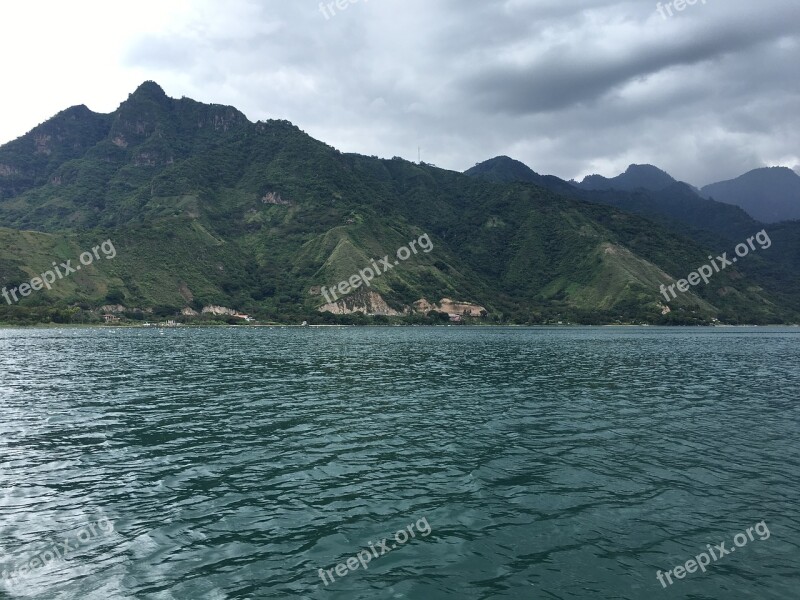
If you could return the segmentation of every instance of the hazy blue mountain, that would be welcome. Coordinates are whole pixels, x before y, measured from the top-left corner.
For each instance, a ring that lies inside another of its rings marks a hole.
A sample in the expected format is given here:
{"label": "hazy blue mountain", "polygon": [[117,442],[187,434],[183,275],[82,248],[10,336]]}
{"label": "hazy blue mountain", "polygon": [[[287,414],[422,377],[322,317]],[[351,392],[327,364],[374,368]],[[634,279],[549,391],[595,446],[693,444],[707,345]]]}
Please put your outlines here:
{"label": "hazy blue mountain", "polygon": [[765,223],[773,223],[783,221],[800,219],[800,176],[791,169],[784,167],[772,167],[753,170],[735,179],[711,184],[702,188],[701,193],[705,197],[741,207],[754,218]]}

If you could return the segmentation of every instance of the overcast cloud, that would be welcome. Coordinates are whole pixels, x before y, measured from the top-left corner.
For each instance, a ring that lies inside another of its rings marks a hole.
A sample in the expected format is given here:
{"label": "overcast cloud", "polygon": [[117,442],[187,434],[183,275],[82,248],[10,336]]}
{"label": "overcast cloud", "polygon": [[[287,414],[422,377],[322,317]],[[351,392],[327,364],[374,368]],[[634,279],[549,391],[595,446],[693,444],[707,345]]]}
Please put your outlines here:
{"label": "overcast cloud", "polygon": [[84,104],[99,112],[110,112],[145,79],[156,80],[169,95],[237,106],[252,120],[275,118],[288,119],[313,136],[344,151],[414,160],[421,145],[423,161],[459,171],[500,153],[518,158],[538,172],[576,179],[590,173],[615,176],[631,163],[652,163],[698,186],[764,166],[800,166],[800,2],[796,0],[702,0],[665,20],[656,10],[656,1],[596,0],[339,0],[347,8],[322,11],[318,0],[193,0],[79,1],[34,1],[4,5],[0,42],[4,62],[0,144],[12,140],[69,105]]}

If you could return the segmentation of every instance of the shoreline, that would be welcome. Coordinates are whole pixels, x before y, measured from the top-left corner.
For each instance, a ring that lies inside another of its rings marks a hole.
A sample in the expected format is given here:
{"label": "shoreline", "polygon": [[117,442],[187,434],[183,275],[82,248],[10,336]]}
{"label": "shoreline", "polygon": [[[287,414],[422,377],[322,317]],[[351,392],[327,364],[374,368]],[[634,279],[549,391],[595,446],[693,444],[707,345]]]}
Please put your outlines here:
{"label": "shoreline", "polygon": [[255,324],[241,325],[219,324],[182,324],[178,326],[155,326],[88,324],[57,324],[53,323],[28,325],[0,324],[0,330],[34,330],[79,329],[134,330],[212,329],[225,328],[242,330],[271,328],[294,328],[301,329],[324,328],[441,328],[468,328],[472,329],[487,328],[565,329],[613,328],[702,329],[735,329],[800,328],[800,324],[740,324],[736,325],[720,324],[698,325],[612,324],[593,325],[575,324],[538,324],[534,325],[516,324],[463,324],[459,325],[445,324],[426,325],[412,324],[360,324],[356,325],[320,324],[309,325],[291,324]]}

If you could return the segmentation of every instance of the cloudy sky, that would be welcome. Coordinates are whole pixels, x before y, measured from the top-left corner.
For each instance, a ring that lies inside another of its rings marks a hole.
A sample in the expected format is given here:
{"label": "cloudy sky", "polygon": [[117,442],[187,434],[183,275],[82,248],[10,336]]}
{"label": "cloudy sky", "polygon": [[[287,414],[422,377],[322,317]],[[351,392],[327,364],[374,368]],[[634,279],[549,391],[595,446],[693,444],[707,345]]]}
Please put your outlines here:
{"label": "cloudy sky", "polygon": [[672,15],[646,0],[338,0],[326,8],[316,0],[116,0],[30,1],[4,4],[0,32],[4,84],[0,96],[0,144],[12,140],[67,106],[83,103],[98,112],[112,112],[144,79],[156,80],[169,95],[237,106],[252,120],[282,118],[343,151],[415,160],[420,146],[423,160],[457,171],[502,153],[520,159],[537,171],[570,179],[593,173],[614,176],[632,163],[652,163],[698,186],[768,165],[800,166],[800,2],[796,0],[701,0]]}

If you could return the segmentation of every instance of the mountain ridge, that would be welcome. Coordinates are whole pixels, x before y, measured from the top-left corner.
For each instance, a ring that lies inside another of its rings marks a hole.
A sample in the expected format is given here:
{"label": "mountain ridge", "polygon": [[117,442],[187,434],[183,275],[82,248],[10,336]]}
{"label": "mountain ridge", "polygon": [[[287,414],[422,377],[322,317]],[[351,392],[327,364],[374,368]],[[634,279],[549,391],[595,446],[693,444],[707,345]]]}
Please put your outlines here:
{"label": "mountain ridge", "polygon": [[[0,226],[4,243],[0,261],[0,286],[19,284],[47,268],[57,247],[64,258],[99,239],[114,239],[119,256],[93,270],[93,281],[43,292],[1,312],[0,317],[41,308],[77,310],[87,319],[106,303],[157,310],[168,315],[209,306],[224,306],[275,321],[362,322],[375,305],[384,305],[410,321],[436,322],[436,316],[419,313],[414,307],[442,305],[442,298],[487,308],[486,323],[589,322],[705,323],[717,319],[727,322],[779,322],[795,318],[795,307],[748,278],[746,266],[721,274],[706,287],[694,289],[668,305],[659,294],[659,285],[673,282],[702,262],[711,249],[642,217],[565,193],[575,187],[557,178],[519,170],[535,182],[494,182],[396,158],[384,159],[342,153],[282,119],[251,123],[237,108],[169,98],[158,85],[147,81],[107,116],[70,108],[0,149],[0,191]],[[341,302],[336,315],[321,310],[326,303],[319,289],[348,279],[375,259],[391,253],[424,233],[430,236],[436,251],[410,259]],[[496,166],[518,169],[506,156]]]}
{"label": "mountain ridge", "polygon": [[654,191],[660,191],[678,182],[671,175],[655,166],[647,164],[631,164],[624,173],[612,178],[607,178],[600,175],[588,175],[579,183],[575,185],[583,189],[597,191],[604,190],[635,191],[639,189]]}

